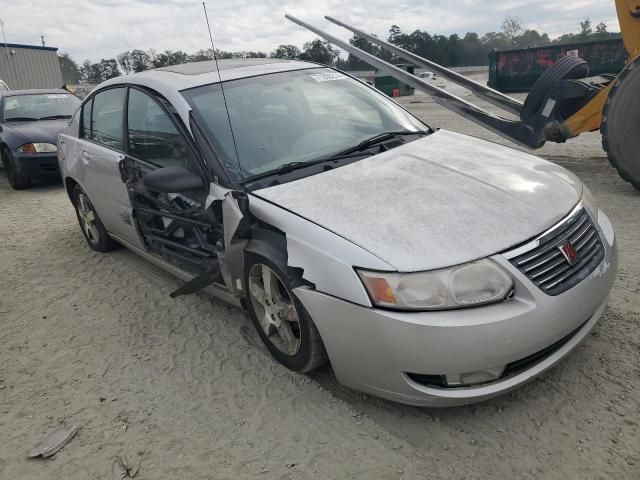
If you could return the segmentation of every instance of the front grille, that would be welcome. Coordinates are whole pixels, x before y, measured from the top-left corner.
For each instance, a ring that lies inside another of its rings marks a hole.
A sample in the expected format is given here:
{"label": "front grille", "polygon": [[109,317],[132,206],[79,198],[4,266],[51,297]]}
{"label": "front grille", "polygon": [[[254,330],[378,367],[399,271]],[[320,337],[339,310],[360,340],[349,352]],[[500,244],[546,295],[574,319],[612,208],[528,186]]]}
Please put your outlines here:
{"label": "front grille", "polygon": [[[552,296],[558,295],[568,290],[579,283],[592,273],[604,258],[604,248],[596,227],[586,210],[582,208],[574,215],[547,235],[539,240],[539,245],[535,248],[510,260],[512,264],[544,292]],[[560,248],[568,244],[578,253],[572,265]]]}

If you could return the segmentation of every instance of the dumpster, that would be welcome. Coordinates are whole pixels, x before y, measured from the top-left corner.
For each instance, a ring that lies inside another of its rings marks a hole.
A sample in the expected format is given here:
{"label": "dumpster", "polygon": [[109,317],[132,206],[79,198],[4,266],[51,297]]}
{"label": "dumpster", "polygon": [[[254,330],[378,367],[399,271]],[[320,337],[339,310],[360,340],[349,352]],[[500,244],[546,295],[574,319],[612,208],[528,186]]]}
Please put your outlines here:
{"label": "dumpster", "polygon": [[489,86],[503,92],[509,92],[528,91],[544,71],[552,66],[560,58],[567,55],[579,56],[587,61],[590,67],[590,75],[613,74],[617,75],[623,69],[628,56],[621,39],[613,39],[562,45],[552,45],[543,47],[497,51],[491,52],[489,56]]}
{"label": "dumpster", "polygon": [[[413,95],[415,91],[414,88],[406,84],[402,83],[397,79],[391,76],[382,73],[376,70],[374,81],[374,87],[391,97],[395,97]],[[397,64],[396,66],[408,72],[413,75],[415,70],[415,66],[411,64]]]}

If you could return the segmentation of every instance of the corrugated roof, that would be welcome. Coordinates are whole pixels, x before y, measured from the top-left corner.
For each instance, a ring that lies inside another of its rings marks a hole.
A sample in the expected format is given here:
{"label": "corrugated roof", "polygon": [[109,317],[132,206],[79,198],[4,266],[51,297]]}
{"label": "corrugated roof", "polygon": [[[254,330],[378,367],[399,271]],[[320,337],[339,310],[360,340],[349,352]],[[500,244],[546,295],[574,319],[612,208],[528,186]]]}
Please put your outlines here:
{"label": "corrugated roof", "polygon": [[21,44],[9,43],[1,43],[0,41],[0,48],[4,49],[5,47],[10,48],[21,48],[26,49],[43,50],[56,51],[59,49],[56,47],[47,47],[32,45]]}

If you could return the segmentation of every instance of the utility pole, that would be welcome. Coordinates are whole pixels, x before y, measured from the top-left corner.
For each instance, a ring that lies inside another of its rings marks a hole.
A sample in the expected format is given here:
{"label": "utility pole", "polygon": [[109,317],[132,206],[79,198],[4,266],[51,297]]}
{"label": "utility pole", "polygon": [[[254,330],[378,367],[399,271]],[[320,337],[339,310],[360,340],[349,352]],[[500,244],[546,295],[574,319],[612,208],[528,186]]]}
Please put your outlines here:
{"label": "utility pole", "polygon": [[42,47],[45,47],[45,39],[43,35],[41,35],[41,39]]}
{"label": "utility pole", "polygon": [[[0,27],[2,31],[3,40],[7,59],[7,73],[9,73],[9,71],[11,64],[11,60],[7,44],[5,32],[4,27],[4,22],[1,18],[0,21]],[[14,78],[15,82],[13,83],[17,82],[17,78]],[[15,75],[15,67],[14,69],[14,77]]]}

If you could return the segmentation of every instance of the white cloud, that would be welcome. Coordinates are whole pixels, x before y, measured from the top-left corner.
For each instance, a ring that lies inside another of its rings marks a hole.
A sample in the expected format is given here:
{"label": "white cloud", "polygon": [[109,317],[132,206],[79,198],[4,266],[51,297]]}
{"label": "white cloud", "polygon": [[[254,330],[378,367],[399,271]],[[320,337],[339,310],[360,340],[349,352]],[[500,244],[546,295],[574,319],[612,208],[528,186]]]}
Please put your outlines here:
{"label": "white cloud", "polygon": [[[207,6],[217,48],[228,50],[270,51],[280,43],[302,44],[314,38],[312,34],[284,19],[284,13],[295,15],[321,27],[345,39],[349,39],[349,32],[326,22],[322,16],[331,15],[384,37],[393,23],[408,32],[418,29],[440,34],[498,31],[505,16],[516,15],[529,27],[545,31],[553,36],[579,29],[578,22],[588,16],[595,24],[605,20],[612,31],[618,29],[613,0],[519,0],[456,0],[399,0],[395,2],[372,0],[348,3],[337,0],[264,0],[259,3],[247,0],[221,1],[209,1]],[[69,53],[77,60],[107,58],[129,49],[182,50],[189,52],[208,47],[209,43],[201,2],[197,0],[61,0],[0,0],[0,16],[5,22],[7,41],[15,43],[40,44],[40,34],[45,36],[47,44]],[[11,2],[11,6],[2,5]]]}

